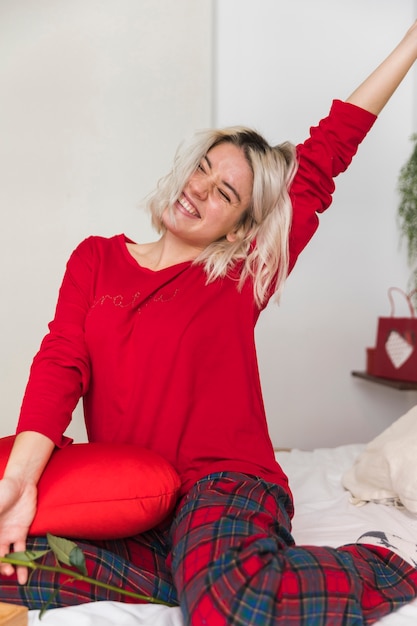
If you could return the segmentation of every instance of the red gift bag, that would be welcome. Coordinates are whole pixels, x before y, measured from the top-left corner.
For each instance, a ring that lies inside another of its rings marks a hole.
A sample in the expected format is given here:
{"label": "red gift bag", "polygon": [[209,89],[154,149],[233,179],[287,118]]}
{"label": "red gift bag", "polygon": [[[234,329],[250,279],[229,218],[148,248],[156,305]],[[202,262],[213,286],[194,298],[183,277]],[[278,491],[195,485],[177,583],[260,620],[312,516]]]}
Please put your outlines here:
{"label": "red gift bag", "polygon": [[[391,304],[391,317],[378,317],[376,347],[368,353],[368,373],[380,377],[406,381],[417,382],[417,320],[411,298],[414,292],[407,294],[397,288],[390,288],[388,294]],[[394,290],[400,292],[406,300],[410,313],[410,317],[395,317],[395,308],[392,294]]]}

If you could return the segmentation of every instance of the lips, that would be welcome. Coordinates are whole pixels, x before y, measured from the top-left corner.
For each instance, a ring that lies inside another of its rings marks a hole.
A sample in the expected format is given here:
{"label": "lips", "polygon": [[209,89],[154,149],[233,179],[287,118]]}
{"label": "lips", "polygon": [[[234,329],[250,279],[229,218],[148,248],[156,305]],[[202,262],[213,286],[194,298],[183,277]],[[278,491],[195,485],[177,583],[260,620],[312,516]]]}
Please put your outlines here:
{"label": "lips", "polygon": [[178,204],[180,209],[181,210],[190,216],[196,218],[201,219],[201,216],[194,205],[182,194],[178,200]]}

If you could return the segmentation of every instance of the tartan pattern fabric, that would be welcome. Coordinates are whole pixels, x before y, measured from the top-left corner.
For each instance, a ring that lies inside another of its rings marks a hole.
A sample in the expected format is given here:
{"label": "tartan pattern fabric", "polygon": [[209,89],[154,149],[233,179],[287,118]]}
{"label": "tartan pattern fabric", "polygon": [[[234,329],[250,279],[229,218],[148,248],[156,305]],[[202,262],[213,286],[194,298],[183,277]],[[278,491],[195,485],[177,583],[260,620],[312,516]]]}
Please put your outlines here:
{"label": "tartan pattern fabric", "polygon": [[198,482],[186,497],[173,523],[173,563],[174,579],[187,625],[232,626],[306,625],[357,626],[361,624],[370,624],[416,596],[417,572],[399,557],[385,549],[352,545],[337,549],[316,546],[296,547],[290,534],[291,504],[287,495],[281,488],[254,477],[228,473],[211,475]]}
{"label": "tartan pattern fabric", "polygon": [[[170,571],[166,564],[169,524],[126,540],[101,541],[94,544],[75,541],[85,554],[88,576],[117,587],[161,600],[173,604],[177,604],[177,596],[173,585]],[[41,609],[52,598],[49,608],[56,608],[94,601],[107,600],[130,602],[139,602],[120,593],[92,586],[84,582],[66,579],[54,573],[35,570],[29,574],[30,578],[27,585],[18,585],[15,577],[0,577],[0,601],[21,604],[33,609]],[[45,537],[28,538],[27,549],[40,550],[49,548]],[[55,558],[51,553],[39,561],[50,566],[55,564]]]}
{"label": "tartan pattern fabric", "polygon": [[[91,544],[77,542],[85,554],[89,576],[123,588],[175,604],[180,600],[185,625],[204,626],[355,626],[371,623],[416,597],[417,571],[396,555],[383,548],[354,544],[337,549],[315,546],[295,546],[290,532],[291,500],[282,488],[252,476],[224,472],[209,476],[199,481],[181,501],[174,519],[155,529],[132,538]],[[60,584],[60,588],[49,607],[67,606],[97,600],[134,601],[119,593],[100,589],[78,581],[62,580],[56,574],[35,572],[31,574],[29,585],[19,586],[14,578],[2,577],[0,583],[0,601],[23,604],[31,608],[42,608]],[[43,549],[46,545],[46,538],[35,538],[27,545],[32,549]],[[53,564],[54,557],[48,554],[46,561]]]}

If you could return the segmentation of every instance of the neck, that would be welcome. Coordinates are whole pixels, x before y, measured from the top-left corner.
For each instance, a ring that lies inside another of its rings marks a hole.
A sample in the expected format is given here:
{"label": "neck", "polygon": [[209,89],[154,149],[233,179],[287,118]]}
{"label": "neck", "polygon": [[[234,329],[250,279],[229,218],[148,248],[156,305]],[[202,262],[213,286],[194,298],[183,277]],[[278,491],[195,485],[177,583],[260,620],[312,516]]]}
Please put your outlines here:
{"label": "neck", "polygon": [[170,236],[170,232],[166,232],[159,240],[151,243],[141,244],[135,246],[135,253],[141,265],[153,270],[160,270],[184,262],[194,260],[201,253],[200,249],[186,245],[182,242],[178,242],[175,237]]}

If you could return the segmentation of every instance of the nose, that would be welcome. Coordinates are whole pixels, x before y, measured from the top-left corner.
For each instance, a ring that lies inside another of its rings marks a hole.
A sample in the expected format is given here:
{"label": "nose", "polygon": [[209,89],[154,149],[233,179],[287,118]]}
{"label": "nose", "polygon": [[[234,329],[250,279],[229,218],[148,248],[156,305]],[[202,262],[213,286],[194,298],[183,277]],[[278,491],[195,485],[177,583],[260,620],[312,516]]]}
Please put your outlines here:
{"label": "nose", "polygon": [[189,181],[189,188],[192,193],[197,197],[201,199],[206,199],[214,185],[214,183],[208,175],[200,176],[198,174],[194,174]]}

